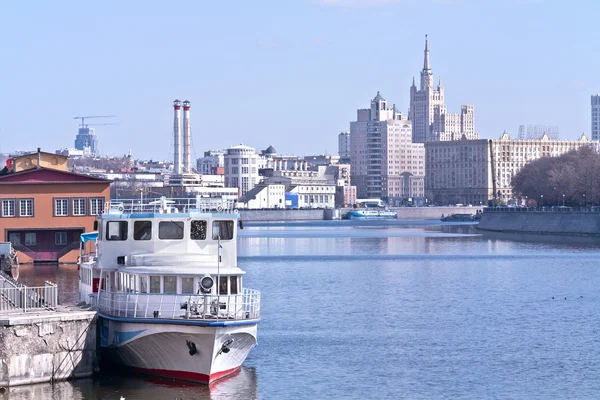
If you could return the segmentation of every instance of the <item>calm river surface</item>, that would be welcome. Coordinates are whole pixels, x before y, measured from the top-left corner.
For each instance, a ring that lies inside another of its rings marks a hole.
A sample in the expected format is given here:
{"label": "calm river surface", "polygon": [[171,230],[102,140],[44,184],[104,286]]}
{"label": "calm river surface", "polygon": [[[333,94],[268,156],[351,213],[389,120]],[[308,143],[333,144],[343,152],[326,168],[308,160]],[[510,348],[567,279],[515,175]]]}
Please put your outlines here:
{"label": "calm river surface", "polygon": [[[259,326],[259,345],[251,353],[240,374],[208,388],[138,377],[125,377],[107,373],[97,378],[49,385],[37,385],[10,389],[1,399],[147,399],[449,399],[473,398],[599,399],[600,395],[600,241],[593,239],[481,234],[470,225],[442,225],[436,222],[383,221],[379,222],[323,221],[300,223],[246,224],[239,241],[239,266],[246,271],[245,286],[262,290],[262,321]],[[64,292],[62,302],[75,298],[77,271],[75,266],[35,266],[23,266],[19,280],[31,284],[54,280]]]}

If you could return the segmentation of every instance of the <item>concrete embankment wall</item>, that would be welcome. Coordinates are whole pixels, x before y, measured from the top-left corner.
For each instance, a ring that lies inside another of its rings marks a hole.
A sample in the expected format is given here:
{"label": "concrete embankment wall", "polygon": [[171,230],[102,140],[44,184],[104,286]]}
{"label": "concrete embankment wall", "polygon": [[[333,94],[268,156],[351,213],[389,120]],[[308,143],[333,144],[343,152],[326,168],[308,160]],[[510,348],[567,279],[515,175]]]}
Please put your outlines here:
{"label": "concrete embankment wall", "polygon": [[36,315],[29,315],[25,313],[8,316],[0,316],[0,386],[11,386],[44,382],[49,382],[82,377],[87,377],[92,375],[97,365],[96,350],[96,313],[89,311],[70,311],[72,312],[40,313]]}
{"label": "concrete embankment wall", "polygon": [[600,236],[600,213],[580,212],[551,212],[547,211],[543,212],[539,211],[515,212],[508,211],[506,212],[484,212],[477,228],[483,230],[502,232],[543,234],[562,235],[589,235]]}
{"label": "concrete embankment wall", "polygon": [[[240,212],[243,221],[284,221],[319,220],[330,219],[325,217],[327,212],[331,212],[333,210],[242,210]],[[473,214],[483,209],[480,207],[401,207],[393,209],[398,213],[398,219],[403,220],[439,220],[442,215],[447,215],[457,213],[468,213]],[[341,217],[353,209],[350,208],[339,209]]]}

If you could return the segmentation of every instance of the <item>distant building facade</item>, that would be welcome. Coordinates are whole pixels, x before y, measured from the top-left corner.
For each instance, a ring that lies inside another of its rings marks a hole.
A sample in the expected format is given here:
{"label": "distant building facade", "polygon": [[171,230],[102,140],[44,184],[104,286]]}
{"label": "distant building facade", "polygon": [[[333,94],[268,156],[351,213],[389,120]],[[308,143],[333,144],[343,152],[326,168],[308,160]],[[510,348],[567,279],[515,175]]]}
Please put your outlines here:
{"label": "distant building facade", "polygon": [[371,102],[371,109],[357,109],[357,120],[350,123],[350,134],[352,138],[350,145],[350,159],[352,182],[356,187],[356,198],[379,198],[392,203],[403,203],[415,197],[422,197],[424,193],[424,148],[422,143],[413,143],[411,121],[403,117],[394,105],[390,107],[387,102],[378,92],[376,96]]}
{"label": "distant building facade", "polygon": [[241,144],[227,149],[224,156],[225,180],[225,186],[231,188],[239,188],[239,196],[244,196],[248,191],[252,189],[258,184],[260,179],[259,174],[259,168],[262,168],[262,159],[254,148]]}
{"label": "distant building facade", "polygon": [[[494,197],[492,175],[492,163],[489,140],[462,140],[456,141],[425,142],[426,164],[425,194],[429,201],[438,204],[485,204]],[[598,141],[590,141],[584,134],[577,140],[553,140],[546,134],[535,140],[526,140],[511,139],[507,132],[504,132],[499,139],[491,140],[494,166],[496,177],[496,196],[503,204],[513,200],[511,180],[526,164],[542,157],[556,157],[575,149],[588,146],[598,151]]]}
{"label": "distant building facade", "polygon": [[224,165],[224,156],[225,152],[221,151],[216,151],[213,150],[205,152],[203,157],[197,159],[197,163],[196,168],[199,174],[213,175],[221,173],[222,174],[224,173],[223,169]]}
{"label": "distant building facade", "polygon": [[99,155],[98,140],[93,128],[87,127],[79,127],[74,144],[75,149],[80,150],[84,152],[84,154],[89,154],[93,156]]}
{"label": "distant building facade", "polygon": [[436,89],[433,82],[433,73],[430,65],[428,43],[426,38],[424,56],[424,64],[420,79],[420,88],[416,86],[414,78],[410,90],[410,101],[409,118],[412,122],[412,137],[414,143],[423,143],[427,141],[437,141],[458,140],[464,136],[468,139],[477,139],[479,135],[475,132],[474,121],[474,105],[461,105],[461,113],[447,113],[444,97],[444,88],[440,79]]}
{"label": "distant building facade", "polygon": [[349,159],[350,155],[350,132],[341,132],[338,136],[338,154],[340,157],[340,159],[347,163]]}
{"label": "distant building facade", "polygon": [[591,136],[592,140],[600,140],[600,94],[596,94],[591,96]]}

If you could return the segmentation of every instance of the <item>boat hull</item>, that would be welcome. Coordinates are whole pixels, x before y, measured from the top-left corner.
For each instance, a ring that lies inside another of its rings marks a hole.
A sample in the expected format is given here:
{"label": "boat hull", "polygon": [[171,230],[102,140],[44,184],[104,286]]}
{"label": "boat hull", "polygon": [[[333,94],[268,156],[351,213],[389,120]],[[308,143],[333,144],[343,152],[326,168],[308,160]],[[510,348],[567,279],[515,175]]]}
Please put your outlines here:
{"label": "boat hull", "polygon": [[106,361],[119,364],[134,372],[162,377],[208,384],[237,372],[257,342],[257,321],[244,321],[245,323],[213,325],[191,320],[172,321],[166,320],[139,322],[131,319],[100,315],[100,337],[101,357]]}

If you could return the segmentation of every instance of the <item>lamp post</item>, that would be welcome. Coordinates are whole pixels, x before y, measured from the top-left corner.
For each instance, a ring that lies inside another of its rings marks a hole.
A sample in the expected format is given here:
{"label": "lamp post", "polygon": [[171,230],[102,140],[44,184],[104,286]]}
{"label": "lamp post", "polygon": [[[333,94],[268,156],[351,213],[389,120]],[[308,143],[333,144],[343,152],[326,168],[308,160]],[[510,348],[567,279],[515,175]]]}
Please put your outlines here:
{"label": "lamp post", "polygon": [[525,200],[525,205],[527,208],[528,204],[528,197],[526,194],[525,198],[526,202]]}
{"label": "lamp post", "polygon": [[563,208],[565,205],[565,194],[562,195],[563,199]]}
{"label": "lamp post", "polygon": [[543,194],[539,197],[541,197],[541,206],[543,209],[543,199],[544,195]]}
{"label": "lamp post", "polygon": [[587,207],[586,199],[586,195],[584,192],[583,197],[584,203],[584,207]]}

